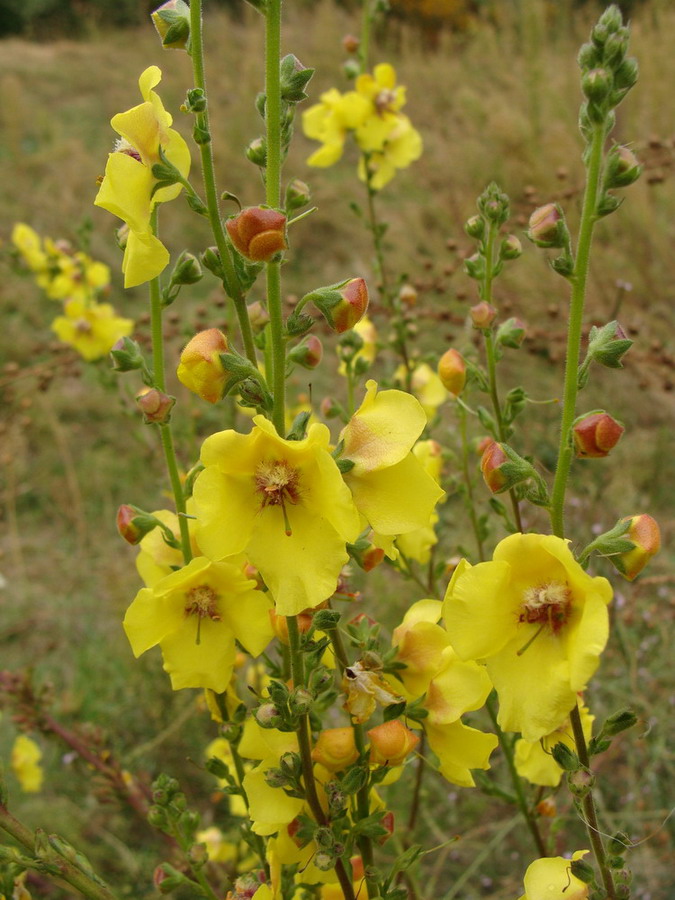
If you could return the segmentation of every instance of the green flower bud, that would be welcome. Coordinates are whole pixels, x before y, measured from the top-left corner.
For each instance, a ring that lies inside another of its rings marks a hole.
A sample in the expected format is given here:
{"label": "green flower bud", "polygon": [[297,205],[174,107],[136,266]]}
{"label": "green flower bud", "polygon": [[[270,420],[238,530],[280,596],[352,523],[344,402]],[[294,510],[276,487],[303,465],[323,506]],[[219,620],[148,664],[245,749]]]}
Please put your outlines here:
{"label": "green flower bud", "polygon": [[168,49],[181,49],[189,52],[190,46],[190,13],[189,6],[182,0],[168,0],[151,14],[152,21],[162,41],[163,46]]}
{"label": "green flower bud", "polygon": [[485,223],[482,217],[478,215],[474,215],[468,219],[464,225],[464,229],[467,235],[478,240],[482,239],[485,231]]}
{"label": "green flower bud", "polygon": [[113,370],[120,372],[124,372],[136,370],[142,368],[144,363],[143,356],[139,344],[135,341],[127,337],[123,337],[115,343],[110,353],[113,363]]}

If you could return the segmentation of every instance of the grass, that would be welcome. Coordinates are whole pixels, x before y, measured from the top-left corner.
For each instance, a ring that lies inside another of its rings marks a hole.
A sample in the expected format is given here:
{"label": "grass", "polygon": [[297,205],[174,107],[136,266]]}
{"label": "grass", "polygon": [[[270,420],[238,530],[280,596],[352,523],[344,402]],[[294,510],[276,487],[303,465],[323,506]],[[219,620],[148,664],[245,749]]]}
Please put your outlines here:
{"label": "grass", "polygon": [[[36,679],[54,684],[54,712],[65,723],[87,722],[104,731],[114,752],[138,772],[184,772],[188,793],[209,821],[218,808],[208,800],[214,784],[201,769],[203,748],[214,732],[202,714],[169,690],[156,656],[134,662],[118,623],[138,587],[132,551],[120,544],[114,528],[115,509],[124,501],[154,510],[165,487],[160,455],[149,429],[140,432],[128,382],[118,383],[54,350],[47,327],[56,308],[6,268],[0,281],[3,417],[0,449],[4,515],[0,567],[8,583],[0,594],[2,669],[32,665]],[[623,514],[647,510],[661,522],[665,552],[635,585],[615,581],[614,636],[589,695],[598,718],[630,702],[641,723],[601,760],[603,821],[610,830],[622,826],[640,843],[632,855],[637,900],[668,900],[668,875],[669,692],[672,688],[672,552],[675,467],[672,449],[675,198],[672,189],[675,62],[671,47],[675,10],[647,2],[634,23],[632,49],[641,64],[641,80],[620,111],[618,137],[631,143],[647,167],[646,177],[628,191],[624,208],[598,226],[591,276],[588,318],[602,323],[612,316],[619,279],[633,285],[623,298],[619,319],[637,342],[622,372],[597,371],[583,405],[602,406],[625,422],[628,432],[608,463],[582,462],[575,466],[569,529],[581,544]],[[512,199],[512,226],[519,234],[536,204],[559,198],[575,224],[583,173],[575,121],[580,100],[574,54],[588,31],[588,21],[560,6],[543,40],[512,13],[463,37],[442,33],[432,54],[409,27],[380,37],[373,58],[393,60],[408,91],[408,113],[425,138],[422,160],[398,176],[379,199],[394,265],[418,287],[419,351],[435,355],[451,343],[471,352],[472,335],[463,322],[476,291],[460,264],[473,247],[461,229],[485,183],[496,178]],[[76,225],[89,216],[94,224],[91,252],[115,271],[113,302],[127,315],[142,318],[143,289],[123,293],[111,218],[90,205],[113,138],[108,119],[136,102],[135,78],[153,62],[165,71],[160,93],[184,134],[190,129],[177,109],[191,80],[185,55],[162,52],[150,26],[78,43],[4,41],[0,60],[0,234],[6,239],[15,220],[26,221],[44,235],[74,238]],[[429,897],[516,897],[531,850],[524,828],[491,800],[428,776],[420,827],[431,846],[462,835],[424,862]],[[101,806],[87,790],[92,774],[44,740],[48,773],[46,793],[22,798],[10,775],[12,808],[30,824],[57,831],[81,845],[124,895],[154,896],[147,874],[165,853],[161,840],[122,808]],[[260,132],[252,101],[262,82],[261,26],[251,10],[239,24],[214,14],[209,21],[207,53],[220,190],[233,190],[247,206],[263,199],[259,179],[241,149]],[[291,295],[354,274],[372,274],[371,249],[346,199],[366,200],[355,185],[353,154],[325,172],[306,168],[309,142],[298,135],[284,171],[310,182],[319,211],[296,227],[284,284]],[[537,400],[555,397],[559,388],[567,290],[540,252],[529,246],[495,287],[501,311],[527,319],[529,354],[510,355],[504,365],[505,388],[522,382]],[[320,2],[310,14],[289,12],[283,47],[317,69],[310,97],[340,81],[341,35],[357,25],[329,2]],[[226,318],[215,282],[204,280],[191,299],[179,302],[169,344],[174,357],[196,323],[219,324]],[[194,406],[173,382],[181,406],[176,417],[182,464],[191,465],[202,437],[221,425],[219,412]],[[546,460],[555,456],[557,407],[540,406],[519,438],[518,449]],[[203,249],[209,236],[176,202],[163,212],[162,235],[174,251]],[[382,597],[382,619],[391,628],[418,591],[376,570],[366,583],[368,597]],[[443,557],[472,541],[464,531],[461,499],[453,492],[444,507]],[[561,851],[586,845],[580,823],[560,795]],[[328,340],[326,361],[313,383],[334,389],[336,363]],[[448,408],[435,436],[453,448],[456,423]],[[55,377],[47,391],[36,390],[35,367],[54,367]],[[14,733],[5,716],[0,725],[0,756],[5,756]],[[154,748],[147,743],[174,718],[184,723]],[[394,790],[395,804],[405,805],[412,779],[408,773]],[[296,377],[296,390],[307,390],[310,375]]]}

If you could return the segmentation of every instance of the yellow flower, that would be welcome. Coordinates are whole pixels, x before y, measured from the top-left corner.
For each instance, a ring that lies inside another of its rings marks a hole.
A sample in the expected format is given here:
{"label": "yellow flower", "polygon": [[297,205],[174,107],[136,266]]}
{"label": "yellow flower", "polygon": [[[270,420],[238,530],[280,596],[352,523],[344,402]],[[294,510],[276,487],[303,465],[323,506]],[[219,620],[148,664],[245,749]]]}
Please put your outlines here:
{"label": "yellow flower", "polygon": [[304,799],[288,796],[282,788],[271,787],[264,778],[266,770],[278,767],[280,758],[286,752],[298,752],[297,735],[293,732],[282,732],[276,729],[262,728],[254,719],[248,718],[245,724],[242,738],[238,747],[238,752],[242,757],[260,761],[257,767],[246,773],[242,784],[249,800],[249,813],[253,822],[252,829],[255,834],[269,835],[279,831],[299,815],[304,806]]}
{"label": "yellow flower", "polygon": [[500,697],[499,724],[506,731],[521,732],[524,739],[534,742],[555,730],[577,702],[577,693],[583,691],[597,667],[608,636],[608,605],[612,596],[611,586],[605,578],[589,576],[575,560],[565,541],[552,535],[514,534],[499,542],[491,561],[471,567],[464,561],[457,567],[446,593],[443,614],[452,645],[462,659],[484,659],[489,674]]}
{"label": "yellow flower", "polygon": [[57,317],[52,323],[51,328],[62,342],[71,346],[88,362],[105,356],[119,339],[130,334],[134,326],[133,320],[118,317],[110,304],[86,303],[82,300],[73,299],[66,302],[64,309],[65,315]]}
{"label": "yellow flower", "polygon": [[423,142],[420,134],[412,125],[408,117],[402,114],[398,114],[381,148],[372,150],[362,157],[359,162],[358,173],[360,180],[367,181],[373,190],[379,190],[383,187],[394,177],[397,169],[406,168],[421,156],[423,148]]}
{"label": "yellow flower", "polygon": [[400,694],[392,690],[391,684],[385,681],[380,671],[365,667],[360,660],[352,665],[346,668],[342,683],[342,690],[347,694],[344,707],[351,715],[355,722],[362,724],[368,720],[374,712],[378,703],[385,707],[400,702],[404,699]]}
{"label": "yellow flower", "polygon": [[[431,513],[428,524],[417,530],[396,537],[396,546],[403,554],[406,559],[412,559],[423,565],[428,564],[431,554],[431,548],[437,543],[438,539],[434,529],[439,517],[435,511]],[[440,482],[442,463],[442,448],[436,440],[417,441],[413,448],[413,453],[422,464],[426,472],[433,477],[436,482]]]}
{"label": "yellow flower", "polygon": [[41,238],[31,227],[24,223],[16,223],[12,229],[11,240],[20,253],[24,260],[31,270],[37,273],[41,272],[47,268],[48,262],[48,258],[42,247]]}
{"label": "yellow flower", "polygon": [[160,163],[160,147],[169,162],[176,167],[183,177],[187,177],[190,167],[190,153],[186,142],[178,132],[171,128],[172,118],[153,89],[161,81],[161,70],[156,66],[150,66],[139,77],[139,87],[144,102],[112,118],[111,125],[121,136],[108,159],[104,178],[94,202],[125,221],[129,229],[122,267],[125,277],[125,287],[132,287],[158,276],[170,260],[168,251],[152,232],[150,218],[155,204],[175,199],[183,188],[179,183],[152,192],[158,180],[152,174],[153,165]]}
{"label": "yellow flower", "polygon": [[[563,771],[552,756],[551,750],[558,743],[562,743],[576,752],[576,746],[570,722],[567,718],[556,730],[535,742],[528,742],[521,738],[515,743],[515,765],[518,773],[532,783],[538,785],[554,787],[560,783]],[[587,742],[590,740],[594,718],[586,707],[580,701],[578,705],[584,734]]]}
{"label": "yellow flower", "polygon": [[378,393],[376,381],[371,380],[367,382],[367,392],[363,402],[342,432],[340,438],[344,442],[343,457],[352,461],[355,465],[345,476],[357,507],[378,534],[389,535],[406,533],[427,525],[434,507],[444,493],[411,451],[416,440],[426,425],[426,417],[418,401],[410,395],[401,391],[389,390]]}
{"label": "yellow flower", "polygon": [[[225,763],[228,767],[232,776],[238,781],[235,763],[229,742],[225,738],[219,737],[210,742],[205,750],[205,758],[208,759],[215,757]],[[245,817],[248,815],[246,803],[241,795],[233,794],[228,797],[230,814],[234,816]],[[219,780],[221,786],[226,784],[226,780]]]}
{"label": "yellow flower", "polygon": [[40,761],[42,757],[42,753],[37,743],[26,735],[21,734],[16,737],[10,756],[10,765],[24,792],[39,792],[42,787],[44,774]]}
{"label": "yellow flower", "polygon": [[226,690],[234,667],[236,653],[235,638],[253,655],[260,654],[272,637],[268,614],[270,602],[243,573],[244,557],[240,555],[214,562],[204,557],[194,558],[188,565],[158,581],[153,587],[141,589],[127,611],[123,624],[135,656],[159,644],[162,650],[165,671],[169,673],[173,689],[204,687],[220,693]]}
{"label": "yellow flower", "polygon": [[329,167],[340,159],[348,131],[358,128],[371,113],[372,105],[366,97],[361,96],[353,90],[343,95],[338,90],[333,88],[321,95],[319,104],[315,104],[303,113],[303,129],[306,136],[321,142],[323,146],[309,157],[308,165],[319,167]]}
{"label": "yellow flower", "polygon": [[[183,555],[180,548],[170,546],[164,538],[164,532],[158,526],[146,534],[139,543],[139,553],[136,559],[136,568],[146,587],[152,588],[158,581],[179,568],[183,565]],[[172,531],[176,540],[180,545],[180,533],[178,517],[173,511],[162,509],[150,513]],[[188,518],[188,529],[190,533],[192,554],[196,556],[201,555],[194,536],[195,519]],[[187,506],[188,516],[194,512],[194,505],[190,497]]]}
{"label": "yellow flower", "polygon": [[271,423],[262,416],[255,416],[253,430],[246,436],[230,430],[211,435],[203,444],[201,458],[205,468],[195,482],[194,495],[199,520],[197,538],[201,549],[213,558],[244,551],[263,577],[275,600],[277,612],[283,615],[295,615],[305,609],[315,607],[334,593],[341,568],[348,560],[344,542],[354,542],[360,530],[358,514],[335,462],[329,454],[329,431],[323,424],[313,424],[302,441],[288,441],[279,436]]}
{"label": "yellow flower", "polygon": [[[562,857],[536,859],[527,869],[524,879],[525,894],[521,896],[519,900],[570,900],[586,900],[589,894],[590,886],[573,875],[571,871],[570,860]],[[588,850],[575,851],[571,860],[577,860],[588,854]]]}
{"label": "yellow flower", "polygon": [[[362,358],[370,364],[374,362],[377,350],[377,332],[372,320],[370,320],[366,314],[353,326],[352,331],[358,334],[363,339],[363,344],[354,354],[352,360],[353,364],[357,359]],[[344,360],[339,363],[338,373],[343,376],[346,376],[346,366]]]}

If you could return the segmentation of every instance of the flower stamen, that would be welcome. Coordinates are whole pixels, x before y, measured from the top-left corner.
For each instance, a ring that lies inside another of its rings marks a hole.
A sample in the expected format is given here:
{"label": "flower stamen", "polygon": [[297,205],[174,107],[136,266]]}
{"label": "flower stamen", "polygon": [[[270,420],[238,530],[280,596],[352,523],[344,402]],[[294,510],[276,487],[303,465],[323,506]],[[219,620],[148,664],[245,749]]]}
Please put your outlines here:
{"label": "flower stamen", "polygon": [[201,620],[207,617],[213,621],[220,621],[221,617],[218,610],[218,594],[209,586],[204,584],[196,586],[187,591],[185,597],[186,597],[185,616],[195,615],[197,618],[197,623],[196,644],[199,645],[201,640]]}
{"label": "flower stamen", "polygon": [[292,531],[286,507],[287,502],[294,505],[298,503],[300,498],[299,481],[300,476],[298,470],[293,468],[285,459],[259,463],[254,476],[257,490],[262,496],[262,508],[269,506],[281,506],[286,535],[291,537]]}

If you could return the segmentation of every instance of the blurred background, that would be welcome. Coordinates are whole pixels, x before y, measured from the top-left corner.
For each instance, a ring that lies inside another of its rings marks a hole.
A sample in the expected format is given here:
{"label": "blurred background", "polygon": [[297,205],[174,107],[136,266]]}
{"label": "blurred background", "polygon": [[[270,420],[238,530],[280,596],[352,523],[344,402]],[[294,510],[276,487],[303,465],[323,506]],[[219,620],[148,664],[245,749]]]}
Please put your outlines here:
{"label": "blurred background", "polygon": [[[40,234],[76,243],[86,233],[90,254],[113,268],[110,303],[137,323],[135,337],[148,343],[148,318],[143,287],[123,292],[114,218],[91,205],[115,136],[109,118],[139,102],[137,76],[152,63],[164,70],[159,92],[177,127],[188,139],[192,123],[178,110],[192,79],[188,56],[163,50],[147,15],[154,5],[136,0],[0,0],[0,309],[0,480],[0,669],[32,670],[33,683],[49,687],[49,713],[143,779],[164,771],[181,776],[206,825],[236,822],[203,767],[204,749],[216,732],[190,691],[172,695],[156,654],[134,662],[119,622],[140,585],[131,550],[116,536],[115,511],[122,502],[153,510],[170,504],[156,434],[140,425],[133,399],[137,383],[110,374],[106,361],[92,366],[56,343],[48,327],[56,311],[30,278],[17,273],[8,252],[13,223],[24,221]],[[406,112],[424,139],[424,155],[382,191],[378,201],[396,274],[416,288],[417,353],[432,362],[448,347],[473,348],[467,313],[478,296],[461,263],[475,248],[462,229],[482,189],[494,178],[512,199],[511,230],[523,239],[524,254],[494,287],[501,316],[517,315],[527,323],[527,341],[503,363],[504,390],[522,383],[536,400],[560,396],[568,287],[523,235],[531,211],[543,202],[560,201],[575,230],[583,187],[582,144],[576,124],[581,97],[575,55],[604,4],[585,0],[391,0],[392,13],[376,28],[370,62],[390,61],[408,90]],[[609,831],[624,827],[639,844],[632,856],[637,900],[672,898],[667,789],[672,782],[673,612],[675,309],[675,102],[675,9],[669,0],[628,0],[620,5],[632,21],[631,53],[640,61],[640,80],[619,110],[615,138],[632,147],[646,170],[620,210],[597,225],[589,286],[587,322],[601,325],[616,317],[635,343],[621,372],[596,370],[581,408],[602,407],[626,424],[626,434],[610,459],[575,464],[568,527],[578,547],[622,516],[647,511],[661,523],[664,551],[632,586],[597,566],[615,584],[614,637],[588,695],[597,717],[630,703],[641,722],[601,759],[603,821]],[[167,855],[162,840],[54,735],[37,735],[47,773],[41,793],[25,794],[10,773],[11,808],[21,817],[80,844],[123,896],[153,897],[149,871]],[[533,850],[511,807],[429,777],[422,814],[422,839],[438,845],[457,833],[462,839],[428,858],[423,872],[429,898],[515,898]],[[264,198],[258,173],[243,150],[262,130],[253,102],[263,83],[263,20],[241,0],[205,3],[207,75],[219,187],[252,206]],[[298,128],[283,175],[309,182],[318,211],[294,228],[290,263],[283,271],[289,301],[319,285],[373,272],[369,237],[348,201],[365,202],[353,151],[328,170],[309,169],[305,160],[316,147]],[[317,71],[309,86],[310,104],[331,86],[347,91],[342,37],[359,31],[359,3],[328,0],[287,3],[283,48]],[[173,371],[181,347],[200,327],[230,327],[226,300],[209,275],[167,312],[168,369]],[[453,487],[456,418],[447,403],[433,435],[449,452],[438,559],[451,558],[468,545],[462,499]],[[181,464],[187,469],[197,458],[201,439],[224,423],[221,409],[206,408],[171,379],[179,405],[174,418]],[[374,601],[386,625],[393,626],[420,592],[378,570],[353,583],[364,591],[363,608]],[[202,221],[178,200],[162,209],[161,236],[174,254],[186,248],[197,254],[212,242]],[[557,406],[535,406],[513,444],[550,466],[557,448]],[[297,396],[344,392],[329,335],[320,370],[293,376]],[[561,792],[558,814],[566,851],[585,846],[584,830]],[[9,706],[0,722],[0,755],[7,758],[16,732]],[[64,896],[46,882],[33,891],[39,896]],[[391,789],[405,803],[409,776]],[[484,508],[489,498],[481,483],[477,495]],[[386,335],[387,322],[375,313],[376,326]],[[503,777],[504,762],[495,757],[495,775]],[[490,543],[504,536],[496,521]],[[530,512],[530,528],[546,524]]]}

